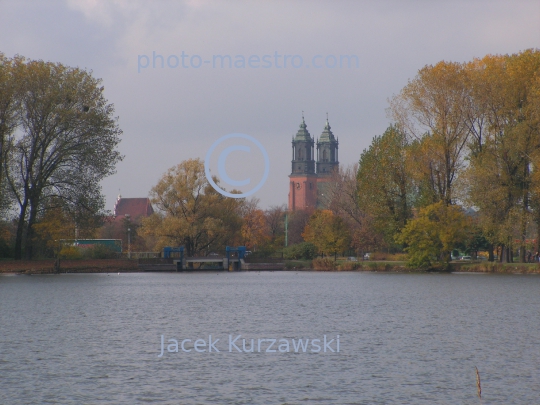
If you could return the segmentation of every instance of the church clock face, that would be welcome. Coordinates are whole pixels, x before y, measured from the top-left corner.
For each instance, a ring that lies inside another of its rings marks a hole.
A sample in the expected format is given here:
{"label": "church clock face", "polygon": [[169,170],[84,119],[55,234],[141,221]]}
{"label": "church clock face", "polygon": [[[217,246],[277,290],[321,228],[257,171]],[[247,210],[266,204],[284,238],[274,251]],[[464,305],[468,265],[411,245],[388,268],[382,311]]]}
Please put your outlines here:
{"label": "church clock face", "polygon": [[301,184],[300,183],[296,183],[296,188],[299,189],[301,188]]}

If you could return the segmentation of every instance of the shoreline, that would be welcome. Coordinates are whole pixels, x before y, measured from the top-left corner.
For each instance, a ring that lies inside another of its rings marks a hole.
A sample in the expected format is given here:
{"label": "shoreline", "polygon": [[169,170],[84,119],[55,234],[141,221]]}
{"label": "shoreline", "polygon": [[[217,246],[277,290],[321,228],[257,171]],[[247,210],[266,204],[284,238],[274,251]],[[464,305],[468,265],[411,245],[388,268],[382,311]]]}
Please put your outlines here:
{"label": "shoreline", "polygon": [[54,274],[77,273],[110,273],[143,272],[138,268],[136,260],[124,259],[100,259],[78,260],[61,260],[60,265],[60,271],[55,273],[54,268],[55,259],[45,259],[41,260],[8,260],[0,261],[0,274],[20,274],[24,275],[39,274]]}
{"label": "shoreline", "polygon": [[[380,273],[471,273],[494,274],[540,274],[540,263],[491,263],[487,262],[461,263],[450,263],[450,268],[446,270],[435,269],[425,270],[407,268],[404,262],[394,262],[384,261],[372,262],[358,262],[355,268],[320,269],[304,266],[294,267],[294,263],[290,263],[281,270],[268,270],[256,269],[243,271],[289,271],[300,272],[304,271],[327,272],[357,272]],[[0,262],[0,275],[25,275],[95,273],[153,273],[139,268],[137,260],[123,259],[62,260],[59,272],[54,273],[54,260],[46,259],[47,260],[23,261],[8,260]],[[195,270],[197,272],[214,271],[216,270]]]}

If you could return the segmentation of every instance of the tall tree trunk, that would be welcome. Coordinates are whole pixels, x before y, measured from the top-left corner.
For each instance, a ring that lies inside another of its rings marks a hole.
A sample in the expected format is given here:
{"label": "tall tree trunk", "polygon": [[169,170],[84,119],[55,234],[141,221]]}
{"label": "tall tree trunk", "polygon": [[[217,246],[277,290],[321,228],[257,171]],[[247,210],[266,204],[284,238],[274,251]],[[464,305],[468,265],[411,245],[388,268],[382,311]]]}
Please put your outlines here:
{"label": "tall tree trunk", "polygon": [[19,215],[17,227],[14,256],[16,260],[22,260],[22,253],[24,228],[28,202],[29,201],[25,200],[22,205]]}
{"label": "tall tree trunk", "polygon": [[26,228],[26,235],[25,257],[27,260],[31,260],[33,257],[33,253],[34,231],[33,226],[36,220],[38,207],[38,198],[34,199],[30,198],[30,210],[27,227]]}
{"label": "tall tree trunk", "polygon": [[59,272],[60,274],[60,266],[61,260],[58,256],[55,260],[54,267],[54,273],[58,274]]}
{"label": "tall tree trunk", "polygon": [[[524,264],[526,261],[525,257],[526,251],[527,223],[527,215],[529,203],[529,194],[528,189],[524,190],[523,203],[523,209],[521,215],[521,222],[520,227],[521,235],[519,255],[519,261]],[[525,166],[525,175],[527,179],[529,174],[528,168],[529,166],[528,162]]]}
{"label": "tall tree trunk", "polygon": [[504,252],[504,260],[506,263],[510,263],[510,247],[506,246],[505,245]]}
{"label": "tall tree trunk", "polygon": [[494,256],[493,251],[494,247],[493,244],[489,244],[488,247],[488,256],[489,254],[488,260],[489,262],[493,262],[494,260]]}
{"label": "tall tree trunk", "polygon": [[540,213],[537,213],[536,220],[536,245],[534,249],[535,252],[538,252],[540,249],[540,234],[539,236],[540,230]]}
{"label": "tall tree trunk", "polygon": [[538,219],[536,223],[537,227],[536,241],[535,252],[539,252],[540,250],[540,219]]}

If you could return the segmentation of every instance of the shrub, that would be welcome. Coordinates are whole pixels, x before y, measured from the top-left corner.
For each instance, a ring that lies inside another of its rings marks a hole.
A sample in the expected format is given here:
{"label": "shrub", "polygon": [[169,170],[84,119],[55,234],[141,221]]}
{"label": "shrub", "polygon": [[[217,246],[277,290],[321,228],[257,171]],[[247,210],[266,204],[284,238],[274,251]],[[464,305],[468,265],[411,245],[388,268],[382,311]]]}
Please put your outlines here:
{"label": "shrub", "polygon": [[287,270],[298,269],[303,269],[307,267],[311,267],[311,265],[308,261],[308,263],[304,263],[295,261],[287,261],[289,262],[285,262],[285,267]]}
{"label": "shrub", "polygon": [[432,261],[433,259],[429,253],[430,252],[420,251],[410,257],[407,263],[407,267],[414,269],[426,270],[432,267]]}
{"label": "shrub", "polygon": [[285,264],[285,268],[288,270],[292,270],[295,266],[295,264],[290,262],[286,262]]}
{"label": "shrub", "polygon": [[378,266],[377,263],[368,263],[368,267],[370,271],[376,271],[378,270]]}
{"label": "shrub", "polygon": [[389,256],[388,260],[393,261],[407,261],[408,259],[408,255],[405,253],[397,253],[389,255]]}
{"label": "shrub", "polygon": [[327,258],[318,258],[313,260],[312,265],[315,270],[335,270],[336,268],[336,262],[330,258],[326,257]]}
{"label": "shrub", "polygon": [[339,270],[346,271],[356,270],[360,268],[361,268],[361,264],[356,262],[342,262],[338,267]]}
{"label": "shrub", "polygon": [[90,259],[114,259],[117,255],[115,251],[109,247],[105,245],[99,244],[94,244],[92,247],[84,249],[83,257]]}
{"label": "shrub", "polygon": [[63,246],[59,253],[59,258],[62,259],[70,259],[68,260],[77,259],[81,259],[82,255],[80,251],[77,247],[73,246]]}
{"label": "shrub", "polygon": [[267,258],[271,256],[275,253],[276,253],[276,249],[271,245],[263,245],[265,246],[261,246],[257,247],[257,250],[251,253],[250,256],[254,258]]}
{"label": "shrub", "polygon": [[408,257],[406,253],[394,253],[394,254],[382,252],[374,252],[370,254],[370,260],[376,260],[380,261],[384,260],[393,261],[407,261]]}
{"label": "shrub", "polygon": [[370,260],[387,260],[387,258],[388,254],[383,252],[372,252],[374,253],[370,253]]}
{"label": "shrub", "polygon": [[12,249],[10,245],[6,240],[2,239],[0,239],[0,258],[9,258],[13,257],[13,253]]}
{"label": "shrub", "polygon": [[316,257],[317,252],[317,248],[311,243],[307,242],[303,242],[298,244],[289,246],[283,249],[283,255],[284,259],[291,260],[297,260],[302,259],[307,260],[311,260]]}

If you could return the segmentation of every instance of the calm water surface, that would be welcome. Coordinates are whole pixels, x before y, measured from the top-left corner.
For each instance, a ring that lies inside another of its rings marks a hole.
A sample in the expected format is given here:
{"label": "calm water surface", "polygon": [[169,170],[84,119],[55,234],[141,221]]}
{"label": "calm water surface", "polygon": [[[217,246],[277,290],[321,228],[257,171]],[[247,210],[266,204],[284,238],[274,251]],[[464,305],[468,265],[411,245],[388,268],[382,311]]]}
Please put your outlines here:
{"label": "calm water surface", "polygon": [[[0,276],[0,404],[373,404],[540,404],[540,276],[454,274],[450,275],[288,272],[245,273],[92,274],[45,276]],[[228,334],[250,338],[315,339],[340,335],[340,352],[301,353],[264,353],[228,352]],[[216,346],[220,353],[166,353],[160,358],[161,334],[167,339],[207,339],[209,334],[221,340]],[[475,365],[481,372],[483,395],[481,403],[476,396]]]}

